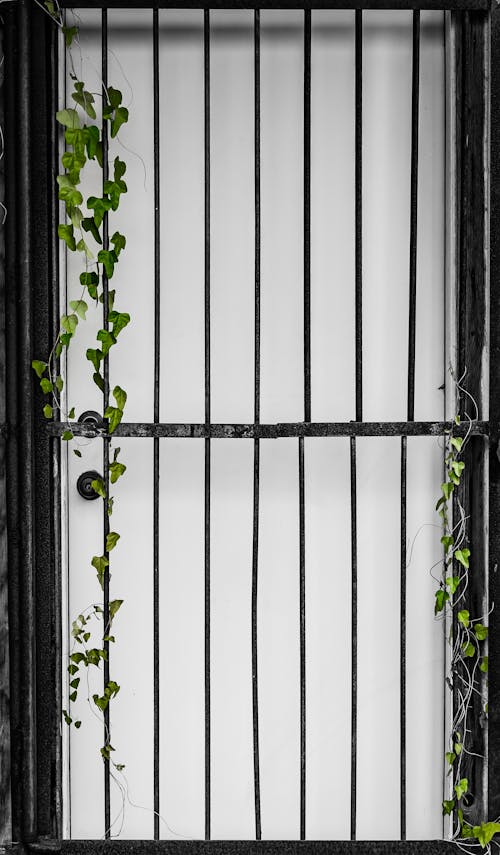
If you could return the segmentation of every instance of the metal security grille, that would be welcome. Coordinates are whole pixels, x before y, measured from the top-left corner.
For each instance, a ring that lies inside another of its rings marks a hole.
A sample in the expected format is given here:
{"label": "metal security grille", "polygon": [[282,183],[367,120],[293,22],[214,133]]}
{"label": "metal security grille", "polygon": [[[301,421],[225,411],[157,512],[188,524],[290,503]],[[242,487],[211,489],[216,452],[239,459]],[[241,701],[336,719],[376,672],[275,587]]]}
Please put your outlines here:
{"label": "metal security grille", "polygon": [[[355,420],[346,422],[313,422],[311,410],[311,88],[311,19],[316,3],[212,3],[209,9],[202,3],[187,3],[185,7],[204,10],[204,312],[205,422],[179,424],[160,422],[160,219],[163,202],[160,195],[159,54],[159,8],[175,8],[176,3],[128,4],[151,9],[153,29],[154,189],[154,412],[152,423],[121,423],[113,436],[153,439],[153,539],[154,573],[153,640],[154,702],[154,839],[160,839],[160,706],[159,509],[160,441],[175,437],[204,439],[204,450],[205,756],[205,839],[211,840],[211,447],[217,439],[254,439],[251,622],[254,796],[256,841],[262,840],[259,743],[259,652],[257,646],[258,625],[260,457],[261,439],[296,438],[299,493],[300,689],[300,839],[306,841],[306,612],[305,607],[306,553],[305,437],[348,437],[350,441],[352,656],[351,737],[351,840],[356,841],[357,706],[357,508],[358,504],[357,441],[359,437],[401,437],[400,514],[400,839],[406,840],[406,674],[407,456],[408,436],[442,436],[450,424],[444,421],[415,421],[415,386],[417,287],[417,211],[419,154],[420,10],[451,9],[457,36],[456,68],[457,110],[454,133],[456,165],[456,253],[458,375],[468,368],[468,387],[480,406],[479,420],[474,426],[467,468],[469,475],[460,498],[471,517],[471,545],[484,560],[473,599],[480,604],[485,589],[483,480],[486,472],[485,441],[490,435],[484,387],[483,349],[485,344],[487,272],[484,249],[488,239],[485,216],[484,143],[487,125],[486,92],[488,4],[485,0],[458,0],[454,2],[367,2],[352,4],[345,2],[318,3],[322,9],[355,8],[355,334]],[[362,160],[363,54],[362,43],[363,9],[395,8],[413,10],[412,88],[408,282],[407,420],[403,422],[363,421],[363,369]],[[254,280],[254,414],[253,423],[213,423],[211,415],[211,177],[210,146],[211,8],[254,8]],[[261,163],[260,10],[268,8],[303,9],[304,66],[303,71],[303,260],[303,420],[295,423],[261,423]],[[101,426],[75,425],[75,436],[102,438],[104,480],[109,478],[109,435],[104,421]],[[102,7],[102,82],[108,86],[108,9],[121,7],[111,0]],[[109,762],[104,763],[104,822],[108,838],[111,819]],[[480,764],[475,764],[478,809],[488,796],[482,791]],[[65,428],[63,423],[52,423],[45,428],[55,445]],[[103,413],[109,397],[109,363],[105,356]],[[27,746],[24,763],[33,771],[36,751]],[[105,500],[102,529],[104,546],[110,528]],[[109,613],[109,580],[106,576],[104,590],[105,616]],[[62,845],[69,851],[82,851],[82,842],[69,841]],[[103,127],[104,159],[107,163],[108,141]],[[104,277],[104,306],[108,300],[108,283]],[[105,221],[103,248],[108,248],[108,233]],[[109,664],[104,664],[104,684],[109,680]],[[109,709],[106,713],[106,728],[110,726]],[[440,851],[438,842],[431,851]]]}

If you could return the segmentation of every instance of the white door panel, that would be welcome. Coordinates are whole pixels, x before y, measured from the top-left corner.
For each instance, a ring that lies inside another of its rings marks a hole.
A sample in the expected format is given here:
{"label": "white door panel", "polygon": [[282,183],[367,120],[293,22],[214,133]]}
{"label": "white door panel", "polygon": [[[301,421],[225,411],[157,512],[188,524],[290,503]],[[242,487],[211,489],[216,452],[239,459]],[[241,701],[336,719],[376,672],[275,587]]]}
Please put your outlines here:
{"label": "white door panel", "polygon": [[[363,415],[366,420],[406,419],[411,112],[411,14],[384,12],[364,13],[363,175]],[[349,839],[351,801],[351,526],[350,441],[342,437],[305,440],[307,837],[311,839]],[[204,260],[203,11],[160,11],[160,262],[161,276],[160,421],[204,422]],[[205,837],[204,585],[204,441],[192,439],[160,440],[159,520],[160,748],[160,835],[166,839]],[[312,12],[311,224],[312,418],[316,421],[349,421],[355,418],[354,169],[354,12]],[[254,397],[254,257],[253,12],[211,12],[211,413],[213,422],[252,422]],[[303,420],[303,14],[291,11],[261,11],[261,199],[262,203],[261,422]],[[357,676],[357,834],[360,839],[400,838],[400,439],[357,439],[358,651]],[[253,441],[228,439],[211,442],[211,665],[212,837],[254,838],[251,618],[253,478]],[[300,830],[299,481],[297,439],[261,440],[258,618],[260,770],[263,838],[298,839]],[[153,837],[153,440],[113,439],[128,470],[116,486],[112,528],[122,533],[111,562],[111,598],[125,599],[115,622],[116,645],[111,645],[111,675],[122,687],[111,707],[112,744],[126,768],[120,787],[112,782],[113,833],[129,839]],[[127,389],[126,421],[153,421],[154,291],[153,37],[151,12],[109,11],[109,82],[122,90],[131,118],[109,150],[127,161],[128,192],[109,226],[127,235],[127,245],[112,281],[118,308],[133,317],[110,358],[110,379]],[[428,571],[441,555],[434,506],[441,478],[442,454],[437,439],[408,439],[407,584],[407,837],[427,839],[442,836],[443,627],[433,621],[434,583]],[[444,22],[442,13],[422,13],[417,312],[416,419],[443,419],[444,299]],[[78,474],[88,469],[102,470],[101,440],[78,440],[83,459],[68,456],[69,619],[100,598],[90,558],[102,550],[102,502],[86,502],[75,493]],[[68,836],[85,839],[104,835],[102,727],[80,699],[81,729],[72,732],[65,749],[70,801],[66,806]],[[102,407],[101,395],[90,379],[84,354],[102,320],[99,305],[72,343],[68,360],[68,403],[80,411]],[[96,11],[80,10],[82,75],[93,91],[99,90],[100,19]],[[75,299],[80,266],[69,255],[67,278],[68,299]],[[96,193],[97,172],[85,181],[84,194]]]}

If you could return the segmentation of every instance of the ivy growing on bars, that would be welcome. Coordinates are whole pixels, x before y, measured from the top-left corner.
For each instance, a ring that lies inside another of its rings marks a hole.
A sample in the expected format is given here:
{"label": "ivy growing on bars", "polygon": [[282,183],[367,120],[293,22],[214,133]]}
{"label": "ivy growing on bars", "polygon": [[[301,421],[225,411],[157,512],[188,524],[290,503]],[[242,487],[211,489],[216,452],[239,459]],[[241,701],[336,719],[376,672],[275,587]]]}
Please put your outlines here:
{"label": "ivy growing on bars", "polygon": [[[472,556],[467,544],[467,518],[458,496],[452,513],[450,505],[463,476],[466,465],[462,457],[471,432],[474,419],[466,414],[467,426],[465,436],[454,435],[453,428],[461,424],[461,417],[456,414],[453,427],[446,434],[446,479],[441,485],[441,496],[435,505],[444,529],[441,541],[444,551],[442,578],[435,593],[434,612],[436,616],[445,616],[449,627],[450,656],[448,685],[454,696],[453,718],[445,760],[451,780],[449,798],[443,801],[443,815],[453,817],[452,838],[463,851],[470,851],[470,847],[478,846],[490,853],[492,840],[500,831],[500,823],[496,821],[483,821],[478,825],[472,825],[466,821],[467,809],[471,802],[470,784],[462,769],[464,758],[471,754],[470,737],[474,724],[471,719],[473,693],[479,693],[482,699],[484,715],[488,714],[486,675],[488,671],[488,657],[486,649],[489,628],[484,624],[484,616],[473,616],[466,607]],[[457,389],[470,398],[478,416],[475,402],[461,384],[463,377],[456,383]]]}
{"label": "ivy growing on bars", "polygon": [[[127,392],[118,384],[112,390],[113,404],[109,403],[109,386],[106,368],[108,355],[130,322],[130,314],[115,308],[116,291],[108,288],[126,245],[126,237],[118,231],[106,238],[109,220],[118,209],[128,188],[125,181],[126,165],[118,156],[110,165],[101,127],[96,124],[95,94],[87,90],[85,83],[77,77],[71,51],[73,45],[78,43],[78,27],[66,25],[60,10],[52,0],[46,0],[44,7],[64,35],[72,80],[71,105],[57,112],[55,119],[64,130],[65,150],[61,159],[63,170],[57,177],[58,195],[65,207],[66,221],[58,225],[58,235],[68,251],[81,257],[82,266],[76,298],[67,302],[70,312],[61,316],[59,333],[46,360],[35,359],[32,363],[43,393],[48,397],[42,411],[47,419],[58,418],[67,424],[61,438],[68,442],[73,440],[72,422],[75,418],[75,406],[64,412],[62,397],[64,382],[60,369],[60,362],[86,318],[90,302],[102,307],[102,328],[98,330],[95,345],[85,350],[93,381],[99,389],[106,404],[103,415],[111,436],[122,420],[127,399]],[[86,668],[101,668],[101,664],[108,661],[109,644],[116,641],[111,625],[124,600],[114,599],[105,607],[104,602],[93,604],[81,612],[72,623],[73,646],[69,654],[69,703],[77,700]],[[113,140],[130,115],[119,90],[103,84],[102,105],[102,122]],[[108,475],[91,481],[93,489],[103,501],[105,515],[111,516],[114,504],[109,488],[126,472],[126,466],[119,457],[120,449],[116,447],[110,460],[110,444],[105,441]],[[111,759],[112,746],[105,715],[111,701],[121,689],[115,680],[107,679],[101,694],[87,692],[87,699],[103,719],[105,738],[100,751],[104,761],[109,761],[120,772],[125,765],[116,763]],[[92,556],[90,560],[103,595],[110,571],[110,554],[117,546],[121,535],[115,531],[108,531],[102,554]],[[83,170],[91,160],[100,167],[102,193],[85,199],[80,188]],[[73,717],[68,703],[63,713],[66,724],[80,728],[82,721]],[[81,451],[74,447],[74,454],[81,458]],[[88,678],[82,684],[89,687]]]}

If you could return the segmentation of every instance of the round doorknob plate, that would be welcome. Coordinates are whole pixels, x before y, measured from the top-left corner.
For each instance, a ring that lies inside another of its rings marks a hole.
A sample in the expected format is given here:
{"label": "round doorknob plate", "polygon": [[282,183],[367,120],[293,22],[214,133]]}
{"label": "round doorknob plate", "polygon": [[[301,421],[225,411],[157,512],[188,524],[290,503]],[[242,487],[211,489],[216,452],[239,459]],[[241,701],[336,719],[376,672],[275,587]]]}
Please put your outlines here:
{"label": "round doorknob plate", "polygon": [[77,481],[77,491],[81,497],[87,500],[94,500],[100,497],[91,485],[94,480],[102,479],[100,474],[96,471],[92,470],[84,472],[80,475]]}

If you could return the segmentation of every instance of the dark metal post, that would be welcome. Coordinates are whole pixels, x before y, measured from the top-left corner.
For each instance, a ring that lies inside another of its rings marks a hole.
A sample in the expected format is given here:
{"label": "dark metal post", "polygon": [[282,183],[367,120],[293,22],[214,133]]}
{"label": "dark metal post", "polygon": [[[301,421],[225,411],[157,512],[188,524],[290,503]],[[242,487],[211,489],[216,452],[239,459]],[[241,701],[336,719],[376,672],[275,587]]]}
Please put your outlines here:
{"label": "dark metal post", "polygon": [[[153,603],[153,649],[154,699],[153,769],[154,807],[154,839],[159,840],[160,802],[159,779],[160,729],[160,695],[159,594],[159,497],[160,463],[159,437],[154,437],[153,442]],[[154,148],[154,367],[154,422],[158,424],[160,401],[160,144],[159,121],[159,30],[158,9],[153,10],[153,126]]]}
{"label": "dark metal post", "polygon": [[[500,6],[492,7],[491,20],[491,153],[490,157],[491,179],[491,209],[490,232],[491,249],[490,264],[490,389],[489,414],[492,427],[489,454],[489,592],[490,602],[500,604],[500,460],[498,454],[500,438]],[[488,795],[488,817],[497,817],[500,812],[500,616],[496,607],[490,618],[489,645],[489,688]]]}

